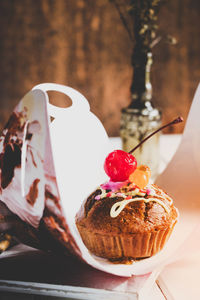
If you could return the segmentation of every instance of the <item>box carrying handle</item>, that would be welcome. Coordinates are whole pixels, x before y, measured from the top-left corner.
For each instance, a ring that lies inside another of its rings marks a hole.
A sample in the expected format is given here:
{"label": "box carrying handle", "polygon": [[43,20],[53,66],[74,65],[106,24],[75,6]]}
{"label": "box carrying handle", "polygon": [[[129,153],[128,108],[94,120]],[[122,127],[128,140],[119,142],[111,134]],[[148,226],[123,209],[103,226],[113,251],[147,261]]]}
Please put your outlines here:
{"label": "box carrying handle", "polygon": [[[48,100],[48,111],[50,116],[55,118],[58,117],[63,117],[63,115],[67,112],[65,111],[74,110],[84,110],[88,111],[90,110],[90,106],[87,100],[81,93],[74,89],[70,87],[64,85],[53,83],[44,83],[42,84],[37,85],[31,90],[35,90],[37,89],[42,90],[45,94]],[[64,108],[58,107],[49,103],[49,98],[47,92],[48,91],[55,91],[60,92],[64,94],[70,98],[73,104],[69,107]]]}

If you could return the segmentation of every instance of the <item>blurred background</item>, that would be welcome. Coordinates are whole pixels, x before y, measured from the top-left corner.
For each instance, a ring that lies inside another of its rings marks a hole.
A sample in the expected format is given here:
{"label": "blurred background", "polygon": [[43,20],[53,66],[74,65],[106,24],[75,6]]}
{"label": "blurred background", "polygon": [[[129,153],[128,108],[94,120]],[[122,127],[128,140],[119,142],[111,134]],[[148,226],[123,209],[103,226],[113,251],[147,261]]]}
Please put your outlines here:
{"label": "blurred background", "polygon": [[[11,112],[20,99],[35,85],[44,82],[53,82],[68,85],[80,91],[89,101],[93,112],[99,117],[110,136],[119,136],[119,130],[121,109],[130,103],[130,87],[132,76],[131,57],[132,45],[115,8],[108,0],[42,0],[38,1],[32,0],[0,0],[0,129],[4,126]],[[200,0],[168,0],[161,8],[158,21],[160,30],[174,36],[179,41],[175,46],[171,46],[161,41],[153,50],[153,63],[151,76],[153,88],[153,103],[163,111],[163,123],[171,120],[178,115],[186,117],[196,88],[200,79]],[[182,132],[184,125],[169,127],[165,132],[178,133]],[[53,99],[62,105],[63,101],[60,95],[54,94]]]}

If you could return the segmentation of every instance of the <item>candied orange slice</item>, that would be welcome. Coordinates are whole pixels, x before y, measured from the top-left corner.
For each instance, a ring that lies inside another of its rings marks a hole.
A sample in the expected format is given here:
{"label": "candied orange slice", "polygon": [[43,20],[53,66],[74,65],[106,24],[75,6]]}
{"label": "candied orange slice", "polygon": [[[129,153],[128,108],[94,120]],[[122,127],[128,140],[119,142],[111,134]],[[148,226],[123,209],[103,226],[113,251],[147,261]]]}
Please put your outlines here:
{"label": "candied orange slice", "polygon": [[151,171],[149,167],[145,165],[139,165],[136,170],[129,176],[129,180],[136,185],[141,189],[145,188],[147,185],[151,176]]}

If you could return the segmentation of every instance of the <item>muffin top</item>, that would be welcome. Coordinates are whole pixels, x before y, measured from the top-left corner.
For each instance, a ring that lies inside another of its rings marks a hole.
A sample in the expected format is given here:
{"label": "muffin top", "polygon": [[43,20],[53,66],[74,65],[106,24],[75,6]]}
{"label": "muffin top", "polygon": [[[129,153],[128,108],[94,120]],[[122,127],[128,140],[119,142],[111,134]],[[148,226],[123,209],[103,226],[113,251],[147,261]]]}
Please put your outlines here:
{"label": "muffin top", "polygon": [[157,186],[153,184],[148,184],[145,188],[141,189],[136,185],[129,181],[124,182],[109,182],[100,186],[86,199],[76,217],[76,221],[79,226],[87,227],[90,230],[100,234],[112,233],[119,234],[123,233],[126,234],[149,232],[161,230],[173,225],[176,221],[178,216],[177,209],[174,207],[173,202],[169,195]]}

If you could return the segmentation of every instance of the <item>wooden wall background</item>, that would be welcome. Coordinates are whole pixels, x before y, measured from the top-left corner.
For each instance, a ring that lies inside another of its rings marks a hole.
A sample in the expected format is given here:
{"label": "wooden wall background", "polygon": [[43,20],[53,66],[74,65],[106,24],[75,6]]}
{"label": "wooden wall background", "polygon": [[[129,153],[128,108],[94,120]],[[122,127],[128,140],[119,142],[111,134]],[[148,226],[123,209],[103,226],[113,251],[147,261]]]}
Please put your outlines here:
{"label": "wooden wall background", "polygon": [[[110,135],[114,136],[119,134],[120,108],[127,106],[129,102],[129,89],[132,73],[130,65],[131,47],[127,34],[119,19],[117,12],[108,0],[0,0],[0,127],[2,128],[12,110],[22,96],[35,85],[42,82],[55,82],[71,86],[83,93],[90,102],[92,111],[100,118]],[[180,114],[186,117],[197,85],[200,80],[200,0],[169,0],[162,9],[159,16],[160,28],[165,32],[174,35],[180,42],[175,46],[169,46],[163,42],[155,48],[152,78],[154,93],[154,104],[163,110],[163,123]],[[181,132],[184,126],[176,126],[171,129],[175,132]],[[64,100],[54,93],[54,99],[60,103]]]}

